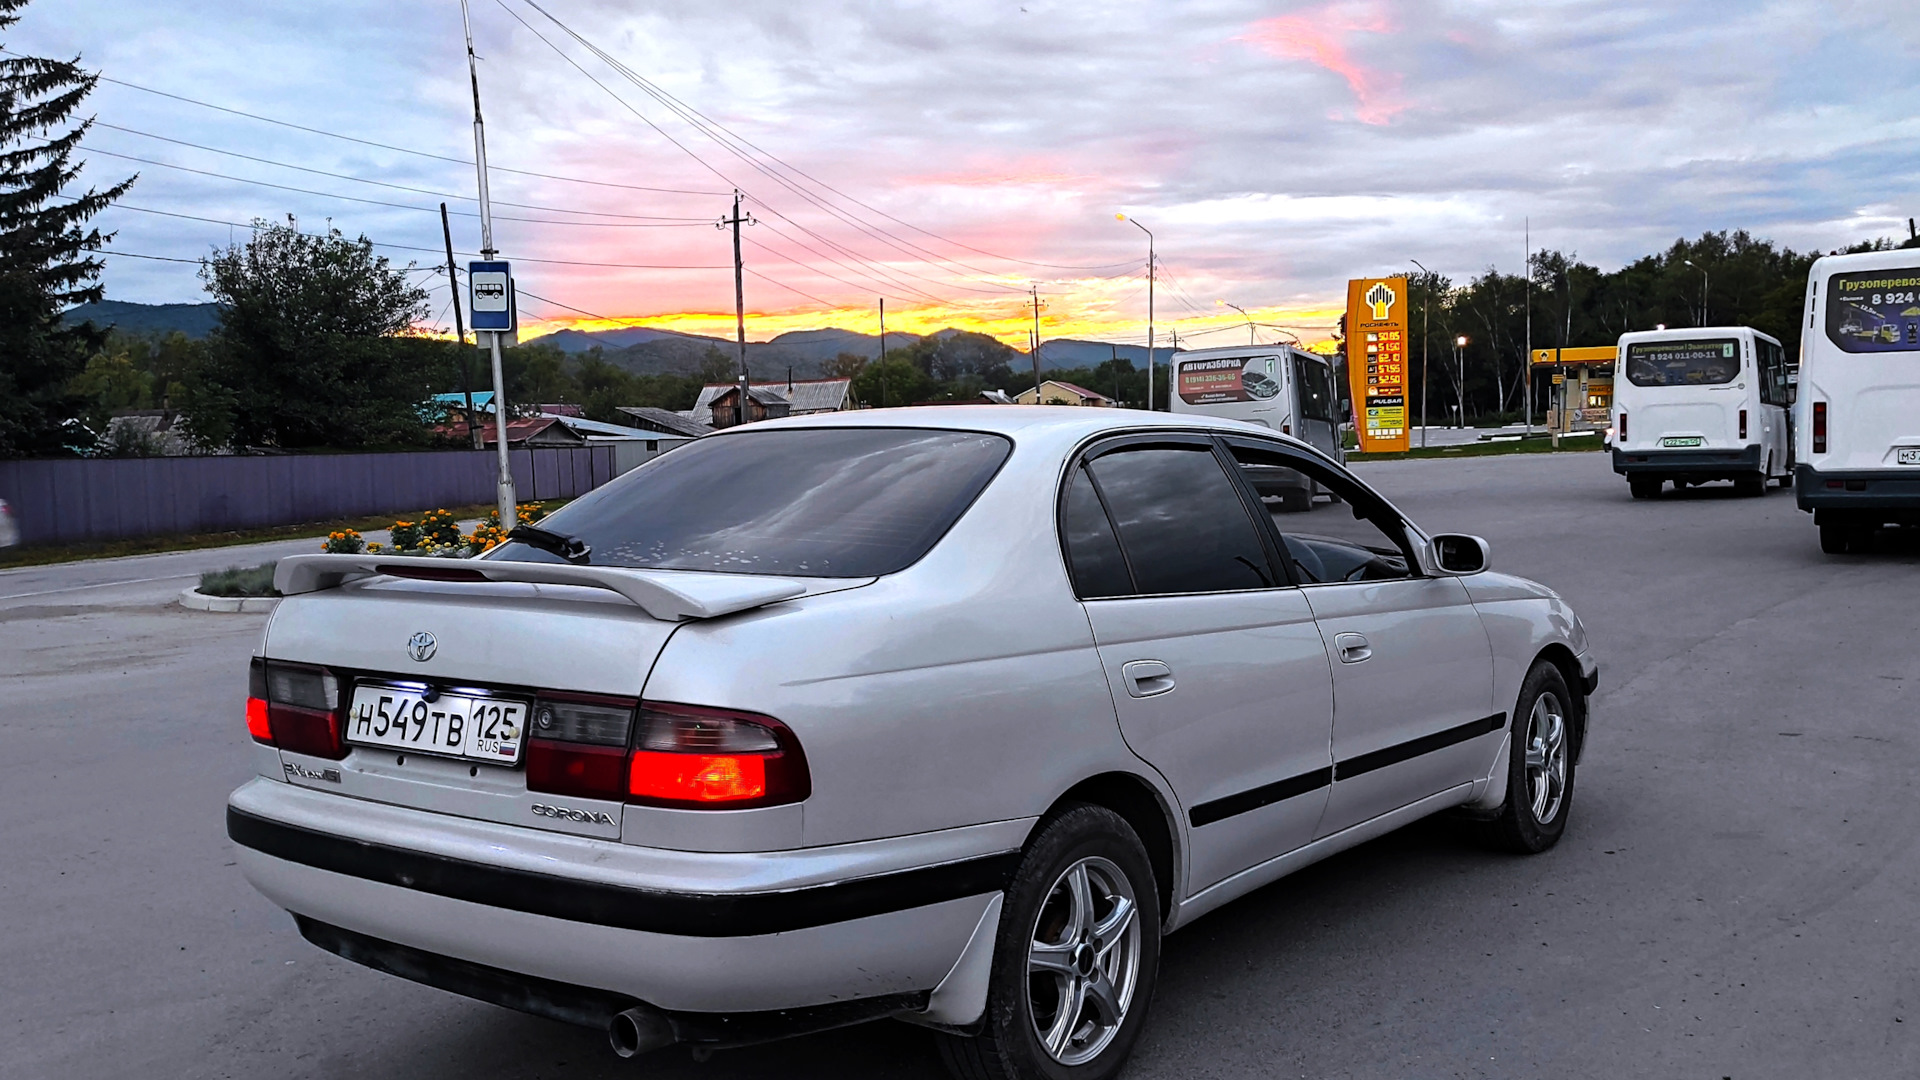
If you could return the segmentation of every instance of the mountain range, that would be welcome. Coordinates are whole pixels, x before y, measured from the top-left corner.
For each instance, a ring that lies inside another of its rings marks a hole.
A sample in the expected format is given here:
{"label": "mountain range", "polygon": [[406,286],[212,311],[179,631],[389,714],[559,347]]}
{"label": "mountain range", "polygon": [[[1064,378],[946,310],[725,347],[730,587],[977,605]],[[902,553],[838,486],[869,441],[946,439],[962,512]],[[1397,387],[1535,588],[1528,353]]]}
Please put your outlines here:
{"label": "mountain range", "polygon": [[[634,374],[697,374],[710,348],[732,358],[738,345],[732,340],[647,327],[625,327],[595,331],[563,329],[522,343],[550,345],[570,355],[580,355],[598,347],[607,361]],[[835,328],[785,332],[765,342],[748,342],[747,361],[757,377],[776,378],[790,369],[794,378],[809,378],[821,376],[825,364],[844,352],[872,358],[879,355],[879,336]],[[137,334],[180,332],[193,339],[203,338],[219,324],[217,304],[148,304],[109,300],[68,309],[61,318],[69,323],[90,322]],[[1042,342],[1041,361],[1047,369],[1093,367],[1116,356],[1144,366],[1147,350],[1141,346],[1062,338]],[[890,330],[886,344],[889,349],[903,348],[921,340],[920,335]],[[1169,348],[1155,348],[1155,360],[1164,363],[1173,353]],[[962,331],[949,329],[934,332],[938,338]]]}

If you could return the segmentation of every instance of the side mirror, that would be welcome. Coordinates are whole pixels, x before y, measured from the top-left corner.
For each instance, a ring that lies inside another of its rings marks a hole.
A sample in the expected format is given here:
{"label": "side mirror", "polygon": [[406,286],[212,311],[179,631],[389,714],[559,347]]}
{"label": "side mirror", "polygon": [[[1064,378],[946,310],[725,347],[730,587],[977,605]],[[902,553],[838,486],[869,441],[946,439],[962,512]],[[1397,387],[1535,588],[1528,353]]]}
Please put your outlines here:
{"label": "side mirror", "polygon": [[1463,534],[1440,534],[1430,540],[1433,568],[1442,575],[1467,576],[1481,573],[1488,569],[1490,556],[1487,542],[1480,537]]}

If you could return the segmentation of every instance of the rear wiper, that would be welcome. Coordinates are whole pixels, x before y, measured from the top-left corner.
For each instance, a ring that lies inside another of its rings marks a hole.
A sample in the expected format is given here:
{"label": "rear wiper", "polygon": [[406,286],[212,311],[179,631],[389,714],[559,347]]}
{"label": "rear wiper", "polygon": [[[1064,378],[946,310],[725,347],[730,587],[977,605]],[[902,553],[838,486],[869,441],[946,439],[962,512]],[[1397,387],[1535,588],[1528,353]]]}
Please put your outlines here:
{"label": "rear wiper", "polygon": [[586,563],[591,552],[590,546],[580,538],[528,525],[520,525],[512,529],[505,538],[509,541],[518,541],[560,557],[572,563]]}

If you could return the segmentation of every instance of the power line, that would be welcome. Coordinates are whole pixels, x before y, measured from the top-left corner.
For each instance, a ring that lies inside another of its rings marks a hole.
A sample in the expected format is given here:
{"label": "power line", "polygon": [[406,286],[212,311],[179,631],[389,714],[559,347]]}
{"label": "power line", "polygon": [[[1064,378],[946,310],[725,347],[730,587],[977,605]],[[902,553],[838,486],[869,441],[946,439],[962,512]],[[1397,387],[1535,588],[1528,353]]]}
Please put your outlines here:
{"label": "power line", "polygon": [[[115,202],[105,209],[120,209],[238,228],[253,229],[256,225],[140,206],[122,202]],[[719,264],[683,265],[641,264],[575,261],[566,261],[558,264],[608,268],[655,269],[724,269],[728,267]],[[368,240],[373,246],[405,251],[423,252],[437,255],[443,252],[441,248],[418,246]],[[531,258],[519,258],[514,261],[540,263],[554,263],[560,261]],[[480,258],[479,253],[460,251],[459,255],[472,258]],[[302,232],[304,236],[319,237],[325,234]],[[61,195],[57,197],[73,200],[72,196]],[[437,270],[436,265],[423,268]]]}
{"label": "power line", "polygon": [[[473,167],[474,162],[467,159],[437,154],[375,141],[312,127],[225,106],[107,76],[104,72],[97,71],[90,73],[101,81],[204,108],[308,133],[414,156]],[[660,193],[712,196],[724,196],[726,192],[705,190],[670,188],[610,182],[490,165],[489,171],[609,188]],[[0,46],[0,52],[15,56],[24,55]]]}
{"label": "power line", "polygon": [[101,249],[96,249],[88,255],[101,255],[123,257],[197,265],[201,265],[203,260],[150,255],[124,251]]}
{"label": "power line", "polygon": [[[475,197],[371,179],[350,174],[338,173],[214,147],[96,120],[92,125],[177,145],[301,172],[396,190],[429,195],[437,198],[477,201]],[[577,210],[567,208],[494,200],[496,205],[547,212],[555,212],[585,216],[615,217],[625,219],[696,224],[706,224],[706,218],[669,217]]]}
{"label": "power line", "polygon": [[[339,194],[235,176],[107,150],[88,144],[81,148],[86,152],[227,181],[355,203],[436,214],[438,209]],[[650,227],[624,222],[590,222],[494,215],[496,219],[535,224],[605,228]],[[449,211],[457,216],[478,217],[475,213],[463,211]]]}
{"label": "power line", "polygon": [[[501,0],[495,0],[506,12],[563,60],[654,131],[716,177],[743,190],[744,186],[739,184],[701,157],[583,67]],[[824,245],[839,251],[857,261],[878,267],[878,263],[820,234],[782,213],[762,199],[754,197],[756,201],[771,214]],[[845,216],[826,206],[817,199],[747,158],[737,150],[703,129],[706,134],[752,167],[802,197],[844,220]],[[542,11],[558,27],[631,81],[640,78],[601,51],[547,13]],[[895,287],[902,287],[931,299],[936,303],[957,307],[962,305],[904,284],[895,279],[891,279]],[[674,105],[661,101],[673,112]],[[877,272],[884,277],[888,274],[882,269]],[[537,5],[529,5],[540,11]],[[687,120],[697,128],[698,124]],[[642,85],[643,92],[648,88]]]}
{"label": "power line", "polygon": [[[565,24],[533,0],[521,0],[569,36],[692,126],[754,168],[855,227],[890,243],[891,234],[845,217],[832,208],[751,160],[727,140],[736,141],[785,170],[834,195],[931,238],[996,259],[1026,265],[1057,269],[1082,270],[1110,269],[1131,264],[1132,260],[1107,264],[1079,266],[1039,262],[1001,255],[968,245],[914,225],[850,196],[787,162],[713,120],[645,78]],[[992,275],[899,238],[893,237],[930,257],[988,276]],[[511,9],[507,9],[523,25],[527,25]],[[505,10],[505,0],[495,0]],[[715,131],[723,132],[728,138],[722,139]]]}

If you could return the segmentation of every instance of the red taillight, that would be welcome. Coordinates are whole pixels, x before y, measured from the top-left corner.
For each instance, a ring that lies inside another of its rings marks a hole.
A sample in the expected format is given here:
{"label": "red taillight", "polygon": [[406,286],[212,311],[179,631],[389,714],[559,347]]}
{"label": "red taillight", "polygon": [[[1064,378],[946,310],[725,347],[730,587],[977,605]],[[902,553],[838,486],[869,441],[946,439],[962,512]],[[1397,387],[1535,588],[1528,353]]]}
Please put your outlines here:
{"label": "red taillight", "polygon": [[574,744],[537,738],[529,740],[526,755],[526,782],[529,791],[557,795],[618,801],[626,796],[628,753],[625,748]]}
{"label": "red taillight", "polygon": [[698,805],[763,800],[767,794],[766,758],[758,755],[711,755],[638,751],[633,754],[628,776],[628,794],[650,802],[659,800]]}
{"label": "red taillight", "polygon": [[1745,409],[1740,409],[1738,415],[1738,437],[1742,440],[1746,440],[1748,433],[1748,411]]}
{"label": "red taillight", "polygon": [[1812,407],[1812,449],[1814,453],[1827,453],[1827,403],[1823,401],[1816,401]]}
{"label": "red taillight", "polygon": [[1282,424],[1282,433],[1291,435],[1291,425],[1289,421]]}
{"label": "red taillight", "polygon": [[782,723],[764,715],[692,706],[643,702],[627,776],[627,801],[647,805],[688,808],[745,808],[799,802],[810,796],[810,772],[797,740]]}
{"label": "red taillight", "polygon": [[1623,411],[1619,416],[1618,432],[1620,440],[1625,441],[1627,437],[1627,414]]}
{"label": "red taillight", "polygon": [[533,706],[526,760],[527,790],[541,793],[676,808],[742,809],[798,802],[810,795],[810,774],[797,740],[786,727],[768,716],[729,710],[598,697],[542,693]]}
{"label": "red taillight", "polygon": [[345,756],[337,679],[325,668],[279,663],[254,657],[250,669],[250,693],[247,706],[247,721],[250,735],[257,740],[296,753],[337,760]]}

